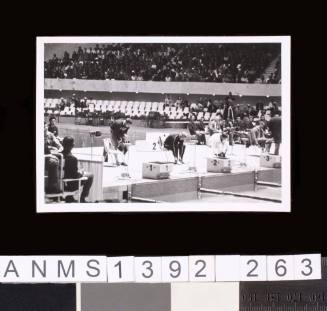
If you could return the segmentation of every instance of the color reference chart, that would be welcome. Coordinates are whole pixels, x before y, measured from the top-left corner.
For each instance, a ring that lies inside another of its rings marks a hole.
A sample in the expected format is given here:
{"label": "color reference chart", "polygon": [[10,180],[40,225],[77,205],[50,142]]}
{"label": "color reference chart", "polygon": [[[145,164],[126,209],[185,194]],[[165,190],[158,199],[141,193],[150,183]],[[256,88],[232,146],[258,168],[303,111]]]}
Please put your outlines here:
{"label": "color reference chart", "polygon": [[[275,311],[289,311],[293,310],[314,311],[327,311],[327,258],[323,257],[321,261],[321,279],[315,280],[269,281],[213,282],[204,281],[200,282],[195,281],[162,283],[104,283],[50,284],[0,284],[0,310],[11,311]],[[281,275],[284,269],[279,268]],[[279,262],[278,267],[282,267]]]}

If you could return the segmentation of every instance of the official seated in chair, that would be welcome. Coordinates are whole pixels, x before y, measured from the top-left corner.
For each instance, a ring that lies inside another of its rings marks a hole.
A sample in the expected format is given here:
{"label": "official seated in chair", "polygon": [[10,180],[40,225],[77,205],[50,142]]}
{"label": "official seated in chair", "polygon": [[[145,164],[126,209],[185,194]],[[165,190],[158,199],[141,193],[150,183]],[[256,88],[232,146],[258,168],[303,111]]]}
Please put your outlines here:
{"label": "official seated in chair", "polygon": [[44,138],[45,150],[45,154],[56,153],[60,152],[64,149],[63,148],[60,142],[56,136],[51,132],[49,131],[48,126],[46,122],[44,122]]}
{"label": "official seated in chair", "polygon": [[185,151],[184,139],[188,136],[184,133],[180,133],[182,134],[172,134],[167,137],[164,142],[164,147],[168,150],[172,151],[175,160],[175,164],[178,164],[178,162],[182,164],[185,162],[183,162],[183,158]]}
{"label": "official seated in chair", "polygon": [[60,192],[59,168],[60,164],[60,159],[57,155],[64,149],[58,140],[54,135],[54,134],[48,131],[48,127],[46,122],[44,122],[44,154],[46,155],[45,160],[45,173],[47,177],[47,181],[45,184],[45,194],[55,194]]}
{"label": "official seated in chair", "polygon": [[270,148],[271,143],[270,140],[267,139],[264,128],[265,127],[265,123],[262,121],[258,121],[255,126],[250,130],[249,137],[251,145],[258,146],[263,150],[261,151],[268,151]]}
{"label": "official seated in chair", "polygon": [[191,119],[188,125],[188,129],[190,133],[190,135],[195,136],[198,141],[198,145],[206,144],[205,133],[205,127],[202,119],[198,124],[196,121],[196,116],[193,114],[191,114]]}
{"label": "official seated in chair", "polygon": [[[62,153],[64,157],[65,164],[64,165],[64,179],[77,179],[83,177],[87,177],[87,179],[81,182],[83,189],[81,195],[81,203],[87,203],[86,198],[88,197],[90,189],[92,185],[94,177],[92,173],[86,172],[78,172],[78,160],[71,152],[74,146],[74,140],[71,136],[66,136],[63,140],[63,149]],[[67,182],[67,185],[64,190],[69,191],[74,191],[78,189],[78,181]],[[66,202],[75,202],[74,198],[70,196],[66,196]]]}
{"label": "official seated in chair", "polygon": [[58,137],[59,131],[58,133],[58,128],[55,123],[56,123],[56,118],[53,116],[52,115],[49,119],[48,131],[52,133],[56,137]]}

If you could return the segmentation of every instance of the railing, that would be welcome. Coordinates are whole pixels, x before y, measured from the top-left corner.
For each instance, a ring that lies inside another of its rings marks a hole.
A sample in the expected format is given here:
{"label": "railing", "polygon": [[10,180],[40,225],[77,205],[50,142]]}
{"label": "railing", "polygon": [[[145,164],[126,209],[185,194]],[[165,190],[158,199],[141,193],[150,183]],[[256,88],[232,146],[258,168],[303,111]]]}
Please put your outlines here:
{"label": "railing", "polygon": [[44,90],[59,90],[68,91],[66,90],[101,92],[114,92],[137,93],[178,94],[192,94],[215,95],[227,95],[229,91],[235,94],[240,94],[244,96],[281,96],[281,84],[258,84],[236,83],[224,83],[202,82],[168,82],[146,81],[129,81],[107,80],[92,80],[70,79],[45,79],[44,86]]}

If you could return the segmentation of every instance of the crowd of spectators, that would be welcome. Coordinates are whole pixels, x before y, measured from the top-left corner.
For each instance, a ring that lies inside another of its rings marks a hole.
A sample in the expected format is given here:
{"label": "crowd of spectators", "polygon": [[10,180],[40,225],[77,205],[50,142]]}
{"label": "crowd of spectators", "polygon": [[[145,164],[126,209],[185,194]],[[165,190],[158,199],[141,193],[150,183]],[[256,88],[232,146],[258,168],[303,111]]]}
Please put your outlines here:
{"label": "crowd of spectators", "polygon": [[61,59],[55,55],[44,64],[45,78],[90,79],[105,80],[103,79],[150,81],[179,81],[212,82],[247,83],[253,83],[258,79],[264,83],[280,83],[278,77],[280,70],[280,62],[277,62],[275,76],[268,79],[260,79],[268,65],[280,54],[280,44],[197,44],[139,44],[117,43],[115,44],[96,44],[93,48],[80,46],[77,51],[74,51],[71,55],[66,51]]}

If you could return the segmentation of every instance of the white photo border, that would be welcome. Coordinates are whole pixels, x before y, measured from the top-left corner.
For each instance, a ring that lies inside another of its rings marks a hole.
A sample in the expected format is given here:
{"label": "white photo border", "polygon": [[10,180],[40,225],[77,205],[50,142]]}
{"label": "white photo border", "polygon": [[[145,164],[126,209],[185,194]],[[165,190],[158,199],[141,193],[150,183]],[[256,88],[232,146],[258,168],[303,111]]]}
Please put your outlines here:
{"label": "white photo border", "polygon": [[[36,101],[36,213],[90,212],[291,212],[291,104],[291,36],[239,36],[217,37],[171,37],[165,36],[133,37],[126,37],[119,36],[115,37],[36,37]],[[70,203],[68,207],[66,203],[46,204],[44,201],[44,153],[43,147],[44,143],[43,125],[44,119],[43,109],[44,95],[44,45],[48,43],[163,43],[281,43],[281,66],[282,134],[282,139],[281,152],[283,156],[282,170],[281,174],[282,180],[282,203],[271,203],[267,202],[261,203],[186,203],[111,203]]]}

